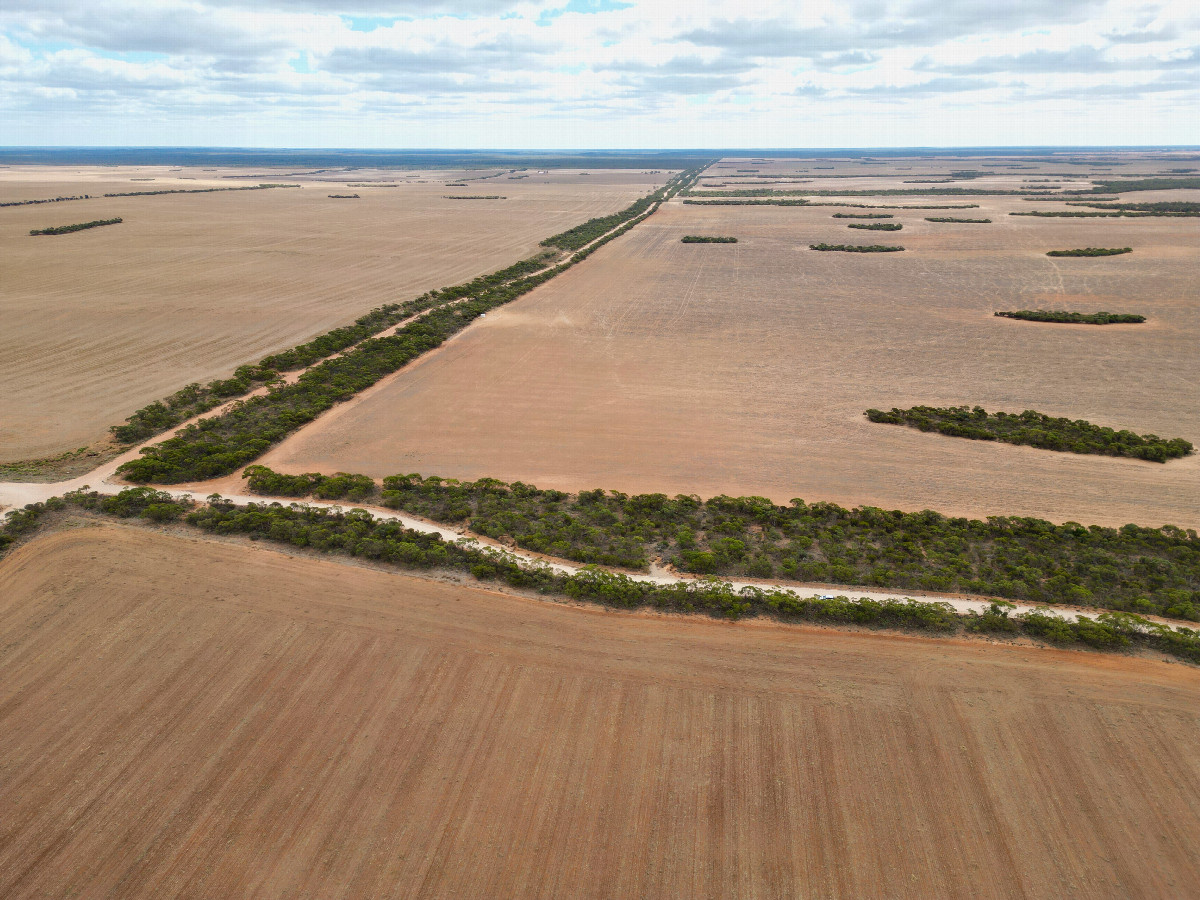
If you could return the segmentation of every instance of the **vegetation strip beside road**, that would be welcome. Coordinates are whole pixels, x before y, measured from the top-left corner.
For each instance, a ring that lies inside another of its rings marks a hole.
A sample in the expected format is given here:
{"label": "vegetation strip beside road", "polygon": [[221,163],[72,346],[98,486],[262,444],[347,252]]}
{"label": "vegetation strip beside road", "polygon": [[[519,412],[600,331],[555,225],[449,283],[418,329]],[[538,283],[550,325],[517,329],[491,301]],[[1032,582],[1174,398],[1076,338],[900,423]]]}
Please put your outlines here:
{"label": "vegetation strip beside road", "polygon": [[[545,254],[448,290],[431,292],[405,305],[376,310],[378,318],[328,343],[345,342],[346,352],[313,365],[290,384],[278,379],[279,358],[270,356],[256,367],[243,367],[244,378],[234,377],[248,387],[256,380],[268,386],[267,393],[249,398],[217,416],[193,424],[159,444],[142,450],[142,458],[125,463],[118,471],[133,482],[165,484],[206,479],[230,473],[256,458],[272,445],[338,403],[343,402],[440,344],[478,317],[525,294],[579,262],[603,244],[625,233],[697,176],[696,170],[677,175],[665,186],[613,216],[595,219],[543,241],[544,246],[577,250],[569,259],[546,268]],[[200,404],[213,402],[213,391],[193,391],[174,410],[168,402],[165,418],[183,422],[194,398]],[[395,317],[422,308],[423,312],[386,337],[358,336],[383,321],[379,330],[389,327]],[[148,417],[137,416],[156,424],[160,410]],[[303,346],[295,349],[301,358],[310,359]]]}
{"label": "vegetation strip beside road", "polygon": [[990,413],[978,406],[971,408],[964,406],[944,408],[919,406],[908,409],[893,408],[889,413],[873,408],[864,413],[871,422],[902,425],[950,436],[1031,446],[1056,451],[1136,458],[1161,463],[1190,454],[1194,449],[1192,443],[1181,438],[1165,439],[1152,434],[1138,435],[1131,431],[1098,426],[1086,421],[1052,417],[1032,410],[1016,414],[1002,412]]}
{"label": "vegetation strip beside road", "polygon": [[764,498],[718,496],[705,501],[693,496],[634,495],[598,490],[572,494],[490,479],[467,482],[412,474],[385,478],[381,488],[365,475],[287,475],[253,465],[244,472],[251,492],[267,496],[374,502],[449,526],[464,526],[481,536],[561,559],[646,571],[654,559],[688,573],[974,594],[1035,603],[1071,603],[1200,621],[1200,538],[1173,526],[1159,528],[1062,525],[1022,517],[991,517],[985,521],[946,517],[934,512],[906,513],[866,507],[851,510],[829,503],[777,505]]}
{"label": "vegetation strip beside road", "polygon": [[346,511],[301,505],[253,504],[241,507],[215,496],[204,506],[148,488],[131,488],[111,497],[84,490],[10,513],[0,531],[0,556],[16,541],[35,532],[47,515],[77,509],[104,516],[162,523],[181,522],[213,534],[242,535],[283,545],[371,560],[409,570],[453,570],[467,572],[481,581],[499,581],[516,588],[624,609],[648,607],[664,611],[718,616],[733,619],[765,615],[782,621],[906,629],[944,636],[966,632],[1010,637],[1027,636],[1059,645],[1106,650],[1147,647],[1200,664],[1200,631],[1153,622],[1133,614],[1111,612],[1069,620],[1041,608],[1010,615],[1011,605],[992,603],[981,612],[957,613],[949,603],[823,595],[805,598],[789,590],[747,585],[736,591],[731,583],[710,579],[657,583],[591,567],[564,572],[547,565],[522,565],[511,556],[462,541],[445,541],[440,535],[406,528],[399,522],[376,518],[363,509]]}
{"label": "vegetation strip beside road", "polygon": [[1089,314],[1069,311],[1020,310],[1016,311],[996,311],[993,316],[1029,321],[1050,323],[1103,325],[1112,324],[1136,324],[1145,322],[1145,316],[1134,314],[1114,314],[1102,311]]}

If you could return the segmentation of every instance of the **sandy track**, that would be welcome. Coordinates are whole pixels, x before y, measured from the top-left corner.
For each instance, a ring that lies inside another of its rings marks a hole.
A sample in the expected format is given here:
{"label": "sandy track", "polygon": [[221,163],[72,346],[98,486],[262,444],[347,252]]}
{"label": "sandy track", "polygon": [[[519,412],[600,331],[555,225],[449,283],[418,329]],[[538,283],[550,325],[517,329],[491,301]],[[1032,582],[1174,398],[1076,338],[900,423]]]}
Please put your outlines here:
{"label": "sandy track", "polygon": [[[345,323],[380,304],[399,301],[497,269],[535,252],[541,239],[597,215],[613,213],[670,176],[610,172],[600,176],[559,175],[499,183],[485,191],[508,197],[503,201],[452,201],[443,194],[485,192],[444,187],[450,172],[389,188],[356,188],[361,200],[328,200],[339,185],[295,178],[277,180],[305,183],[300,189],[101,199],[0,209],[0,318],[5,326],[0,332],[0,462],[55,454],[90,442],[138,408],[189,383],[227,375],[236,367]],[[45,167],[36,171],[0,170],[0,198],[246,184],[190,169],[151,181],[113,181],[114,176]],[[113,216],[124,217],[123,225],[52,238],[29,238],[28,229]]]}
{"label": "sandy track", "polygon": [[52,534],[22,548],[0,566],[0,803],[0,892],[7,896],[512,896],[1181,897],[1200,877],[1193,846],[1200,835],[1200,757],[1195,748],[1200,678],[1192,668],[1139,659],[780,626],[617,614],[550,604],[252,549],[106,526]]}
{"label": "sandy track", "polygon": [[[269,452],[263,461],[277,471],[355,471],[380,476],[412,471],[468,479],[490,476],[567,490],[603,487],[631,492],[763,495],[783,503],[794,497],[971,516],[1018,515],[1089,523],[1200,526],[1200,455],[1165,465],[958,440],[868,423],[861,413],[869,407],[969,404],[1011,411],[1029,409],[1200,442],[1200,385],[1192,365],[1200,336],[1200,233],[1190,219],[1059,220],[1007,217],[1007,211],[1039,207],[1012,197],[982,197],[970,215],[995,219],[991,226],[925,223],[936,211],[893,211],[906,227],[898,236],[908,252],[877,257],[809,252],[810,240],[856,241],[832,208],[697,207],[673,203],[577,268],[506,307],[353,402],[340,406]],[[993,310],[1035,307],[1144,312],[1151,320],[1144,326],[1049,326],[995,319]],[[1043,255],[1051,247],[1135,245],[1131,256],[1100,260],[1051,260]],[[686,233],[736,234],[737,245],[681,245]]]}

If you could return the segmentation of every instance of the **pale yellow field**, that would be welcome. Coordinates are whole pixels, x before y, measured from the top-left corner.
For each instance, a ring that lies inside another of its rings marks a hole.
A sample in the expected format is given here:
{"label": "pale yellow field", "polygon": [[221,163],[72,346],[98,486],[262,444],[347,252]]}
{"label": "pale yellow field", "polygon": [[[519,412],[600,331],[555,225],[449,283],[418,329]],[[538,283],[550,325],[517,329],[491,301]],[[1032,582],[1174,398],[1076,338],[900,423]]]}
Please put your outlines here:
{"label": "pale yellow field", "polygon": [[1184,897],[1200,882],[1200,752],[1200,676],[1194,668],[1149,659],[773,625],[645,616],[569,607],[260,549],[103,525],[44,536],[0,562],[0,895],[7,897],[841,897]]}
{"label": "pale yellow field", "polygon": [[[264,461],[280,471],[363,471],[376,476],[412,472],[471,479],[488,476],[568,490],[602,487],[633,492],[763,495],[785,503],[793,497],[973,516],[1020,515],[1103,524],[1200,525],[1200,455],[1162,464],[962,440],[867,422],[861,413],[871,407],[966,404],[1013,412],[1028,409],[1200,443],[1200,227],[1195,219],[1044,219],[1007,216],[1008,211],[1063,208],[1061,203],[988,196],[967,199],[851,198],[847,201],[901,204],[978,202],[981,208],[962,210],[856,210],[892,213],[905,228],[896,234],[849,230],[833,208],[703,207],[675,202],[551,283],[480,321],[435,353],[304,429],[268,454]],[[1023,307],[1140,313],[1150,318],[1145,325],[1096,327],[1034,324],[994,318],[993,311]],[[897,254],[817,253],[807,247],[816,242],[905,245]],[[1047,249],[1134,246],[1132,255],[1097,259],[1052,259]],[[679,238],[687,233],[737,236],[737,245],[683,245]],[[925,216],[991,217],[993,224],[929,224]],[[1135,202],[1170,198],[1156,192],[1128,194]],[[902,178],[864,182],[898,188]]]}
{"label": "pale yellow field", "polygon": [[[261,181],[300,182],[300,189],[96,199],[0,209],[0,447],[0,462],[54,454],[97,439],[135,410],[193,381],[206,381],[352,320],[372,308],[487,273],[536,252],[540,240],[592,217],[617,211],[670,176],[637,172],[557,173],[517,180],[494,178],[447,188],[458,176],[483,173],[361,171],[336,177],[357,183],[393,178],[400,187],[360,187],[267,171],[259,178],[223,178],[246,169],[91,168],[15,167],[0,170],[0,201],[108,192],[246,185]],[[29,237],[28,230],[120,216],[124,223],[61,236]],[[497,194],[509,198],[501,201],[443,200],[444,195]],[[331,193],[359,193],[359,200],[328,199]]]}

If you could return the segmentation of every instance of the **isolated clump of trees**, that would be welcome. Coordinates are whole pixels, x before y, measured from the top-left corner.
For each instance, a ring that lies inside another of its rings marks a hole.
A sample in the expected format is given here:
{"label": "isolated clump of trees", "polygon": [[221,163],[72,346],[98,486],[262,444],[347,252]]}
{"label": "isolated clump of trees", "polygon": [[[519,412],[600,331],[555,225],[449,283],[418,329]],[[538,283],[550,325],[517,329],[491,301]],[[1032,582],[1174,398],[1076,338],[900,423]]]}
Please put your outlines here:
{"label": "isolated clump of trees", "polygon": [[681,238],[681,243],[719,243],[730,244],[739,242],[737,237],[723,236],[687,235]]}
{"label": "isolated clump of trees", "polygon": [[875,253],[904,251],[905,247],[900,246],[878,245],[853,245],[839,244],[819,243],[810,245],[810,249],[818,251],[830,251],[864,253]]}
{"label": "isolated clump of trees", "polygon": [[48,235],[61,235],[103,226],[118,224],[124,220],[120,217],[98,220],[82,223],[38,229],[33,229],[29,232],[31,236]]}
{"label": "isolated clump of trees", "polygon": [[1128,247],[1120,248],[1099,248],[1089,247],[1084,248],[1065,250],[1058,250],[1048,251],[1046,255],[1052,257],[1100,257],[1120,255],[1132,252],[1132,248]]}
{"label": "isolated clump of trees", "polygon": [[1010,443],[1066,452],[1128,457],[1163,463],[1170,459],[1186,456],[1194,450],[1192,443],[1181,438],[1165,439],[1152,434],[1140,435],[1128,430],[1116,430],[1081,420],[1053,417],[1031,410],[1016,414],[1001,412],[989,413],[979,406],[971,407],[964,406],[943,408],[917,406],[909,409],[893,408],[889,413],[873,408],[864,413],[871,422],[902,425],[955,437]]}
{"label": "isolated clump of trees", "polygon": [[903,226],[901,223],[895,223],[882,222],[878,223],[851,223],[847,225],[847,228],[864,230],[893,232],[902,230]]}
{"label": "isolated clump of trees", "polygon": [[989,218],[967,218],[945,217],[926,217],[925,220],[929,222],[941,223],[984,224],[988,224],[993,221]]}
{"label": "isolated clump of trees", "polygon": [[994,313],[995,316],[1029,321],[1055,323],[1104,325],[1111,324],[1129,324],[1144,323],[1145,316],[1134,314],[1114,314],[1102,311],[1090,314],[1068,311],[1020,310],[1018,311],[999,311]]}

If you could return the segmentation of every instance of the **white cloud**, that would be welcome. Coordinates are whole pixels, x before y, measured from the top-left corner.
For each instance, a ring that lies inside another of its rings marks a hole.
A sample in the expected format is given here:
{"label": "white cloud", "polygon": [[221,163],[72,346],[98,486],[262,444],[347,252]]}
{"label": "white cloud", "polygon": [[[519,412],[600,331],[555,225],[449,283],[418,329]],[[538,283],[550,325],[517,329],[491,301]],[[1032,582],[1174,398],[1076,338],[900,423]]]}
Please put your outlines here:
{"label": "white cloud", "polygon": [[[1188,0],[905,0],[752,0],[732,7],[726,0],[350,0],[90,0],[5,0],[0,9],[0,139],[7,143],[110,142],[178,144],[202,133],[205,143],[240,143],[249,131],[266,144],[402,145],[417,133],[466,146],[688,146],[933,144],[965,138],[968,143],[1164,143],[1200,143],[1200,20]],[[880,120],[881,105],[895,118]]]}

